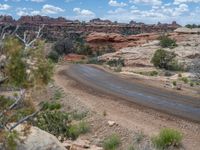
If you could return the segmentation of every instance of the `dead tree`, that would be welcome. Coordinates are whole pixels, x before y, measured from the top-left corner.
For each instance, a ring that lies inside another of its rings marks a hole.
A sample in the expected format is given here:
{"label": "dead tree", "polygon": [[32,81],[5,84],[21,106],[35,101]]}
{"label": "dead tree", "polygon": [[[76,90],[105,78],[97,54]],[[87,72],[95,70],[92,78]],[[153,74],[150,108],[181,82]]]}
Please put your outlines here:
{"label": "dead tree", "polygon": [[35,32],[35,37],[32,39],[31,39],[29,34],[26,30],[23,35],[24,36],[21,36],[18,34],[17,33],[15,34],[18,39],[23,43],[25,47],[24,49],[25,53],[29,48],[32,48],[33,44],[40,38],[42,37],[42,33],[41,32],[43,29],[45,25],[44,24],[40,26],[39,27],[38,31]]}

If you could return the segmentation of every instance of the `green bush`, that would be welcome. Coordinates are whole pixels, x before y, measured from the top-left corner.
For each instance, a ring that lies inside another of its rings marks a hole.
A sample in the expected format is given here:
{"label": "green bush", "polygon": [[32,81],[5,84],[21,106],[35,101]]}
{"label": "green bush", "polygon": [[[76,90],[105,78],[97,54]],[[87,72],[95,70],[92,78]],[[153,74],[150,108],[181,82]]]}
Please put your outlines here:
{"label": "green bush", "polygon": [[189,81],[187,77],[183,77],[179,80],[182,80],[186,85]]}
{"label": "green bush", "polygon": [[69,127],[69,136],[72,140],[76,140],[79,136],[79,135],[84,134],[88,132],[89,132],[90,128],[88,124],[86,122],[82,121],[78,124],[72,125]]}
{"label": "green bush", "polygon": [[167,36],[164,35],[159,37],[161,47],[164,48],[173,48],[177,46],[176,41],[177,40],[172,39]]}
{"label": "green bush", "polygon": [[79,125],[71,125],[69,128],[69,136],[72,140],[76,140],[80,134],[80,132],[78,126]]}
{"label": "green bush", "polygon": [[103,61],[98,60],[98,57],[91,57],[93,58],[89,58],[87,62],[87,64],[97,64],[102,65],[103,63]]}
{"label": "green bush", "polygon": [[43,109],[46,110],[57,110],[61,108],[61,104],[57,102],[53,102],[49,103],[50,102],[45,102],[43,105]]}
{"label": "green bush", "polygon": [[177,60],[175,59],[176,55],[174,52],[170,52],[162,49],[158,49],[154,54],[154,55],[151,60],[151,63],[153,63],[155,67],[156,67],[168,70],[179,71],[183,70],[183,66],[179,64]]}
{"label": "green bush", "polygon": [[56,136],[67,137],[69,137],[69,126],[68,121],[69,121],[68,117],[68,113],[63,112],[59,111],[42,111],[44,112],[40,112],[33,121],[33,125],[39,127],[39,128],[48,132]]}
{"label": "green bush", "polygon": [[53,99],[58,100],[62,98],[62,94],[61,91],[57,90],[56,90],[54,94]]}
{"label": "green bush", "polygon": [[119,59],[115,59],[111,60],[108,61],[107,64],[108,65],[112,67],[116,67],[120,66],[122,66],[120,67],[125,66],[124,61],[124,59],[120,58]]}
{"label": "green bush", "polygon": [[110,136],[105,139],[104,138],[103,144],[103,148],[106,150],[114,150],[119,146],[121,142],[119,136],[118,136],[115,134],[114,134]]}
{"label": "green bush", "polygon": [[190,86],[193,87],[194,85],[194,83],[192,82],[190,82]]}
{"label": "green bush", "polygon": [[162,129],[159,134],[158,136],[152,138],[152,141],[155,147],[161,150],[163,150],[169,147],[176,147],[180,146],[182,139],[182,134],[179,132],[173,129],[165,128],[166,129]]}
{"label": "green bush", "polygon": [[176,86],[177,84],[177,82],[175,81],[173,81],[173,85]]}
{"label": "green bush", "polygon": [[59,59],[59,54],[55,51],[51,51],[48,55],[49,60],[50,59],[55,63],[57,63]]}
{"label": "green bush", "polygon": [[89,132],[90,131],[90,127],[89,124],[84,121],[81,121],[79,124],[79,130],[80,134],[84,134]]}

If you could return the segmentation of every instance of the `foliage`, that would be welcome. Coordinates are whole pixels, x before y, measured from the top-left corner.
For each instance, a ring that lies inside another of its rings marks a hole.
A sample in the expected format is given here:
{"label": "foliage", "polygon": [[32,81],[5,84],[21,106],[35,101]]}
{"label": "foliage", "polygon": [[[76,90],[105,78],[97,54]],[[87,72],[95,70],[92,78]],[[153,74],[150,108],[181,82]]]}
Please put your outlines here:
{"label": "foliage", "polygon": [[151,61],[154,65],[156,67],[162,68],[168,70],[178,71],[183,70],[182,64],[181,66],[176,59],[175,60],[176,54],[174,52],[170,52],[162,49],[158,49],[154,54],[154,55],[151,60]]}
{"label": "foliage", "polygon": [[38,84],[39,85],[47,84],[50,81],[53,74],[53,65],[49,60],[45,58],[45,55],[43,51],[44,47],[44,42],[42,41],[37,41],[34,46],[34,48],[32,48],[25,52],[24,47],[18,40],[12,37],[8,38],[7,38],[5,43],[6,43],[4,48],[6,52],[8,59],[9,57],[7,64],[5,68],[6,74],[8,78],[9,83],[17,87],[26,88],[32,87]]}
{"label": "foliage", "polygon": [[90,126],[88,125],[89,124],[84,121],[81,121],[79,124],[79,130],[80,134],[84,134],[89,132],[90,128]]}
{"label": "foliage", "polygon": [[164,35],[159,37],[161,47],[164,48],[173,48],[177,46],[176,41],[175,40],[170,38],[167,36]]}
{"label": "foliage", "polygon": [[184,27],[191,28],[200,28],[200,25],[192,24],[188,24]]}
{"label": "foliage", "polygon": [[72,118],[76,120],[81,120],[87,116],[87,112],[73,112],[72,114]]}
{"label": "foliage", "polygon": [[6,108],[7,108],[12,104],[14,103],[14,100],[10,99],[0,95],[0,111],[2,111]]}
{"label": "foliage", "polygon": [[185,84],[189,82],[188,78],[187,77],[183,77],[179,80],[182,80]]}
{"label": "foliage", "polygon": [[89,58],[87,62],[89,64],[100,64],[100,65],[104,62],[99,60],[98,61],[98,57],[91,57],[93,58]]}
{"label": "foliage", "polygon": [[40,112],[33,121],[33,125],[39,127],[39,128],[48,132],[56,136],[67,137],[68,137],[69,133],[68,114],[60,111],[47,111]]}
{"label": "foliage", "polygon": [[173,129],[165,128],[166,129],[162,129],[159,134],[159,135],[152,138],[152,141],[156,148],[163,150],[171,146],[173,147],[180,146],[182,138],[182,134],[179,132]]}
{"label": "foliage", "polygon": [[23,57],[22,52],[22,48],[23,48],[21,44],[17,39],[12,38],[8,38],[5,40],[5,44],[4,49],[5,50],[7,55],[9,58],[9,60],[5,68],[7,69],[5,71],[8,77],[10,83],[11,83],[15,86],[19,87],[20,86],[25,86],[27,79],[26,72],[26,68],[25,70],[26,65],[24,61],[22,59]]}
{"label": "foliage", "polygon": [[93,52],[90,46],[84,43],[78,43],[78,41],[75,45],[75,51],[73,51],[77,54],[90,56],[91,55],[92,55]]}
{"label": "foliage", "polygon": [[59,59],[59,55],[56,51],[52,51],[48,54],[48,58],[54,62],[55,63],[57,63]]}
{"label": "foliage", "polygon": [[115,134],[114,134],[110,136],[105,139],[104,138],[103,144],[103,148],[106,150],[114,150],[119,146],[121,142],[119,136]]}
{"label": "foliage", "polygon": [[74,50],[74,45],[73,40],[72,40],[69,38],[64,38],[66,39],[59,40],[55,43],[53,47],[53,51],[57,52],[59,55],[68,54],[73,52]]}
{"label": "foliage", "polygon": [[175,81],[173,81],[173,85],[176,86],[177,84],[177,82]]}
{"label": "foliage", "polygon": [[57,102],[51,102],[53,103],[45,102],[43,105],[43,109],[46,110],[59,110],[61,108],[61,104]]}
{"label": "foliage", "polygon": [[124,59],[120,58],[119,59],[115,59],[111,60],[108,61],[107,64],[108,65],[112,67],[116,67],[120,66],[122,66],[120,67],[125,66],[124,61]]}
{"label": "foliage", "polygon": [[81,122],[78,124],[71,125],[69,129],[69,136],[72,140],[76,140],[79,136],[80,134],[84,134],[88,132],[89,132],[90,128],[88,124],[87,123],[82,121],[83,122]]}
{"label": "foliage", "polygon": [[62,93],[58,90],[56,90],[54,94],[54,97],[52,97],[56,100],[58,100],[62,98]]}
{"label": "foliage", "polygon": [[143,72],[139,72],[139,74],[147,76],[157,76],[158,74],[158,72],[154,70],[155,71]]}
{"label": "foliage", "polygon": [[0,143],[3,143],[3,147],[7,150],[16,150],[17,148],[17,143],[20,139],[19,137],[19,133],[15,131],[10,132],[6,131],[0,131]]}

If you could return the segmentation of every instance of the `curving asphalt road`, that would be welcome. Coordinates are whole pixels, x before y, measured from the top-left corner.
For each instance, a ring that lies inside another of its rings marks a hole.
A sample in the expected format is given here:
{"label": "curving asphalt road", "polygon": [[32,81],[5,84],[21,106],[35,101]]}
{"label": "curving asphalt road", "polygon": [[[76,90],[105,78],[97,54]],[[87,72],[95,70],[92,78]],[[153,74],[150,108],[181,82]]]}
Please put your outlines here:
{"label": "curving asphalt road", "polygon": [[155,109],[164,112],[197,122],[200,122],[200,97],[198,98],[180,95],[176,93],[174,93],[156,88],[145,86],[145,84],[136,83],[130,82],[125,79],[119,77],[119,76],[115,75],[94,67],[87,65],[71,65],[65,72],[66,75],[83,84],[93,88],[96,90],[99,90],[105,93],[111,94],[118,97],[128,100],[137,104]]}

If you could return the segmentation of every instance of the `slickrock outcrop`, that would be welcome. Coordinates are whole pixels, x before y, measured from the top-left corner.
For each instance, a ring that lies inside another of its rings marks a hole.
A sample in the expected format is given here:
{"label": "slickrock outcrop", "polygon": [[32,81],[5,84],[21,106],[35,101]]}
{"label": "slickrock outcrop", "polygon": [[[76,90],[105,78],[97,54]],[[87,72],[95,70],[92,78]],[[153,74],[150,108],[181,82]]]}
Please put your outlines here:
{"label": "slickrock outcrop", "polygon": [[122,48],[129,47],[140,46],[151,41],[156,40],[159,36],[159,34],[157,33],[148,33],[135,35],[125,36],[119,34],[113,33],[108,34],[106,33],[99,33],[95,32],[90,34],[86,37],[86,41],[91,45],[91,47],[95,48],[100,47],[104,45],[112,45],[116,51]]}

